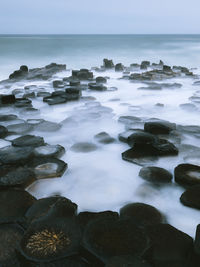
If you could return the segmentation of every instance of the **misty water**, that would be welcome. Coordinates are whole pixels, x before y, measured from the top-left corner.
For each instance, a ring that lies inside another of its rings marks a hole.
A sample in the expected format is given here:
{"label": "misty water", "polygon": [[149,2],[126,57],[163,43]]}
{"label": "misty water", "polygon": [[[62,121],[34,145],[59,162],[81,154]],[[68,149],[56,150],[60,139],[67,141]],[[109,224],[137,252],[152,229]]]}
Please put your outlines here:
{"label": "misty water", "polygon": [[[52,122],[61,123],[62,127],[57,131],[50,132],[42,131],[32,131],[31,134],[43,136],[46,142],[50,144],[59,144],[65,147],[66,152],[61,159],[68,163],[68,168],[64,175],[60,178],[39,180],[26,189],[37,198],[59,194],[68,198],[77,203],[80,211],[98,211],[109,210],[118,211],[124,205],[131,202],[141,202],[153,205],[166,215],[168,223],[194,237],[196,227],[200,222],[200,211],[181,205],[179,198],[185,189],[174,183],[157,188],[146,182],[137,175],[142,167],[122,160],[121,153],[128,149],[128,145],[118,140],[118,135],[126,130],[123,123],[118,122],[119,116],[135,116],[141,118],[142,122],[131,126],[135,128],[142,128],[144,122],[151,118],[157,118],[170,121],[179,125],[200,125],[200,103],[192,101],[189,97],[200,96],[200,86],[194,86],[194,78],[175,78],[166,81],[170,83],[179,83],[183,86],[177,89],[147,90],[137,89],[145,85],[142,83],[132,83],[127,80],[121,80],[122,74],[112,70],[101,73],[93,71],[95,77],[100,76],[109,76],[107,83],[109,90],[104,92],[97,92],[83,89],[81,100],[53,106],[49,106],[39,98],[32,99],[33,107],[40,110],[39,115],[27,114],[16,108],[11,107],[1,108],[1,114],[17,114],[21,120],[34,119],[44,119]],[[21,82],[14,84],[10,89],[1,87],[1,93],[8,93],[15,89],[23,89],[25,85],[36,85],[48,91],[53,93],[52,80],[60,79],[71,75],[71,69],[89,68],[102,65],[103,58],[112,58],[115,64],[121,62],[126,66],[146,59],[156,63],[161,59],[168,65],[182,65],[193,69],[194,74],[200,75],[200,35],[168,35],[164,36],[140,35],[136,36],[130,35],[75,36],[71,35],[58,36],[0,36],[0,79],[6,79],[10,73],[23,64],[33,67],[39,67],[54,62],[67,64],[67,71],[58,74],[48,81]],[[200,165],[200,159],[194,155],[192,151],[186,151],[182,149],[177,157],[163,157],[153,165],[165,168],[172,173],[177,165],[185,162]],[[96,149],[87,153],[78,153],[70,148],[77,142],[88,142],[96,145]],[[116,139],[112,144],[101,144],[93,137],[103,130]],[[199,138],[189,135],[185,135],[180,144],[194,145],[199,148]],[[193,102],[195,110],[182,109],[179,105]],[[8,141],[0,140],[1,147],[11,144],[9,140],[17,135],[9,137]],[[155,105],[159,103],[165,106]]]}

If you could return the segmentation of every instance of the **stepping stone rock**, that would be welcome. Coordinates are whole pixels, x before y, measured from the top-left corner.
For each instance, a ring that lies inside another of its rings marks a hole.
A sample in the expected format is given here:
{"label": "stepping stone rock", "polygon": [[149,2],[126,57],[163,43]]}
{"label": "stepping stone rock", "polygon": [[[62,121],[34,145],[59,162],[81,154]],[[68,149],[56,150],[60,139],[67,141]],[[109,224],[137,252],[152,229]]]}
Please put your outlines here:
{"label": "stepping stone rock", "polygon": [[58,158],[62,156],[65,152],[65,148],[63,146],[59,145],[47,145],[49,144],[45,145],[39,146],[38,147],[34,149],[34,153],[36,157],[53,157]]}
{"label": "stepping stone rock", "polygon": [[179,184],[183,186],[191,186],[200,184],[200,166],[189,164],[181,164],[177,166],[174,171],[175,179],[175,181]]}
{"label": "stepping stone rock", "polygon": [[47,121],[42,121],[42,122],[34,126],[34,128],[36,131],[45,132],[53,132],[57,131],[61,128],[61,124],[53,122]]}
{"label": "stepping stone rock", "polygon": [[40,158],[36,158],[29,162],[29,167],[32,168],[36,176],[36,179],[41,179],[52,178],[61,177],[64,173],[67,168],[67,164],[63,161],[55,158],[42,157]]}
{"label": "stepping stone rock", "polygon": [[140,177],[149,182],[161,184],[159,183],[169,183],[171,182],[173,177],[171,173],[163,168],[157,167],[151,166],[153,167],[144,167],[140,170],[139,175]]}
{"label": "stepping stone rock", "polygon": [[200,209],[200,185],[197,185],[193,186],[189,188],[181,195],[180,200],[183,205],[193,208],[198,209]]}
{"label": "stepping stone rock", "polygon": [[145,226],[160,223],[164,222],[164,218],[162,214],[155,208],[153,206],[142,203],[131,203],[126,205],[120,209],[120,218],[129,218],[133,220],[139,226]]}
{"label": "stepping stone rock", "polygon": [[176,129],[176,125],[173,123],[159,121],[155,121],[153,122],[146,122],[144,125],[144,131],[147,132],[151,133],[152,134],[169,134],[172,130]]}
{"label": "stepping stone rock", "polygon": [[8,131],[6,127],[0,125],[0,138],[4,138],[8,135]]}
{"label": "stepping stone rock", "polygon": [[8,125],[7,128],[10,133],[19,134],[21,134],[19,135],[27,133],[33,130],[33,126],[27,123],[20,123],[16,124]]}
{"label": "stepping stone rock", "polygon": [[31,147],[36,147],[44,145],[44,141],[43,137],[31,135],[25,135],[20,137],[19,137],[15,139],[11,142],[13,146],[20,147],[28,146]]}
{"label": "stepping stone rock", "polygon": [[33,156],[33,148],[31,147],[18,147],[8,146],[0,149],[0,163],[3,164],[12,164],[23,165],[30,160]]}

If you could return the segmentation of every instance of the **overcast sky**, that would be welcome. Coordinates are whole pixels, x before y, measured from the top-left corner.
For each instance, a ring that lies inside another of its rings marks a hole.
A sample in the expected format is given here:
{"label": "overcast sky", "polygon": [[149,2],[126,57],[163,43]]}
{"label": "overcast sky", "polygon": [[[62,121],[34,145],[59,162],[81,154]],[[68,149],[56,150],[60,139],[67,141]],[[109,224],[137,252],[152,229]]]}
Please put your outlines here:
{"label": "overcast sky", "polygon": [[87,33],[139,33],[200,33],[200,0],[140,0],[51,0],[0,0],[0,34],[13,33],[58,33],[56,34],[67,33],[74,34],[78,33],[82,34]]}

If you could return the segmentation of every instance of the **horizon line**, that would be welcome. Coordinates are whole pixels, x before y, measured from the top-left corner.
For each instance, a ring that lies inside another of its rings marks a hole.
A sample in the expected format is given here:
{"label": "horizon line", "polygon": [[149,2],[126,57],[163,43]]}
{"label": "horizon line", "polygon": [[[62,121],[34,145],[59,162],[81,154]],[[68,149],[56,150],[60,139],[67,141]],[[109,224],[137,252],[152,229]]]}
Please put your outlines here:
{"label": "horizon line", "polygon": [[0,33],[0,37],[2,35],[200,35],[200,33]]}

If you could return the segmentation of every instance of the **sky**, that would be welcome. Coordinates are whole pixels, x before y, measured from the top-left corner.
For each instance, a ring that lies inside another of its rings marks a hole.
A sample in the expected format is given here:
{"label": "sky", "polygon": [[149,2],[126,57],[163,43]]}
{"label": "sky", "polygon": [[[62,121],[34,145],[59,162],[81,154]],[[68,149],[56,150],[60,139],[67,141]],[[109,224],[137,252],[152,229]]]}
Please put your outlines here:
{"label": "sky", "polygon": [[194,34],[200,34],[200,17],[199,13],[200,9],[200,0],[147,0],[58,0],[0,0],[0,34],[78,34],[170,34],[183,33]]}

